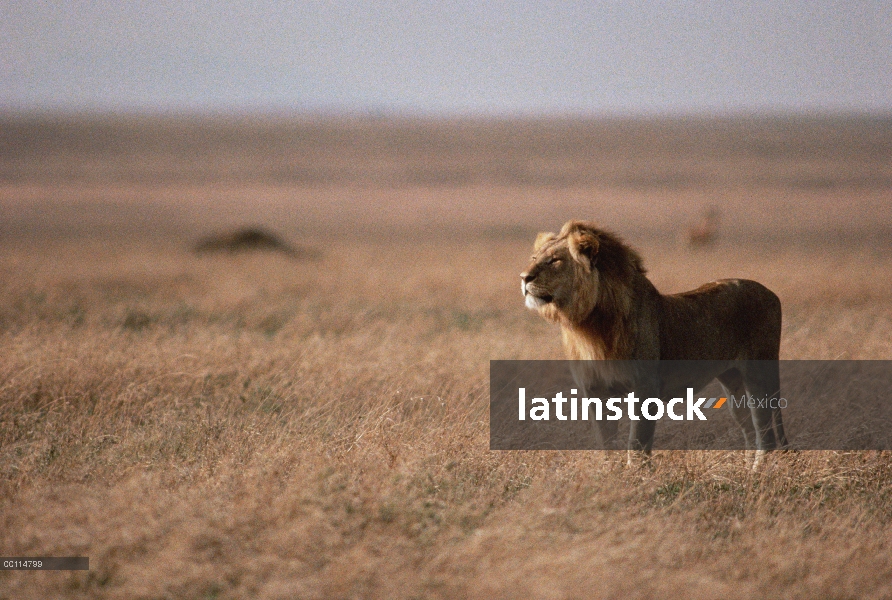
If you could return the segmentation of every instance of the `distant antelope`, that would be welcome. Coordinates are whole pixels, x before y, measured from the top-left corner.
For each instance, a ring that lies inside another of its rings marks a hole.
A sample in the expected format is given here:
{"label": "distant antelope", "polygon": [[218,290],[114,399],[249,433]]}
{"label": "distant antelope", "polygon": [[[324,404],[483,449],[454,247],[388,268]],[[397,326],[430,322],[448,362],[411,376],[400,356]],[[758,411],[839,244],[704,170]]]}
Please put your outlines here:
{"label": "distant antelope", "polygon": [[713,206],[704,210],[700,221],[687,230],[687,242],[690,247],[703,247],[712,245],[716,241],[718,234],[720,211],[717,207]]}

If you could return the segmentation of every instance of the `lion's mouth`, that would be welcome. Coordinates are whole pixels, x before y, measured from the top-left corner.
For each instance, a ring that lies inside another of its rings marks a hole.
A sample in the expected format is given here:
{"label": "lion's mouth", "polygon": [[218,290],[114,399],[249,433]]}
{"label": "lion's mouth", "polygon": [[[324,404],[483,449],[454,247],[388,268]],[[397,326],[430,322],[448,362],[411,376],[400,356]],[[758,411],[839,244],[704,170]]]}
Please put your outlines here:
{"label": "lion's mouth", "polygon": [[535,309],[550,303],[555,299],[551,294],[538,294],[528,289],[524,289],[525,303],[528,308]]}

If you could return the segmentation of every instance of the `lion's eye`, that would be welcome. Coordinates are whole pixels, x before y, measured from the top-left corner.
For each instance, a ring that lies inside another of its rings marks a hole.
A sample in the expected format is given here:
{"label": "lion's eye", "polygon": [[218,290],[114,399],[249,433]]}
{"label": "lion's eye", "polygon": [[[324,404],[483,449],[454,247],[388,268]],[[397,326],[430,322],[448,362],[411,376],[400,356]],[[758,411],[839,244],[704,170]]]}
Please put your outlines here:
{"label": "lion's eye", "polygon": [[545,264],[548,265],[557,265],[561,263],[560,259],[553,257],[552,257],[547,260]]}

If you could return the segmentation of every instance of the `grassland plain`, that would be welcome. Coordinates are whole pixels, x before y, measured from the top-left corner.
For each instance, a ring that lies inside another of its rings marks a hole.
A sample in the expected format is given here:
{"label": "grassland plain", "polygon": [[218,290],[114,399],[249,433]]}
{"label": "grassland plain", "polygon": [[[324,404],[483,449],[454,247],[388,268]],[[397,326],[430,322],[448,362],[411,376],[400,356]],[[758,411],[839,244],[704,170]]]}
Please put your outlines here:
{"label": "grassland plain", "polygon": [[[89,555],[90,572],[0,572],[0,598],[638,597],[892,597],[892,456],[883,452],[805,452],[775,455],[755,474],[737,452],[656,452],[653,469],[628,469],[620,456],[595,452],[491,452],[488,448],[488,360],[499,358],[562,358],[558,332],[523,308],[517,281],[537,229],[555,229],[567,218],[593,218],[625,235],[642,253],[654,283],[664,292],[681,291],[721,276],[753,277],[776,291],[784,304],[782,359],[892,359],[892,126],[886,121],[658,123],[454,123],[240,124],[225,128],[170,122],[13,122],[0,129],[0,542],[3,555]],[[197,256],[188,244],[207,232],[246,223],[273,226],[291,241],[320,250],[319,260],[296,260],[270,253]],[[722,223],[716,246],[694,251],[678,243],[685,226],[708,204],[721,207]]]}

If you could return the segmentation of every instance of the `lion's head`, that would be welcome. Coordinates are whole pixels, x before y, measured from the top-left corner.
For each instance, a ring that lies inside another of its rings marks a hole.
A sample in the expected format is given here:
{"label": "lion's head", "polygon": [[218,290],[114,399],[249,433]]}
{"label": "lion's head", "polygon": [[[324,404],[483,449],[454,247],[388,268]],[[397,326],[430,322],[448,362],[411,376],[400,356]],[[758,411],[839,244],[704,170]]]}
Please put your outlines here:
{"label": "lion's head", "polygon": [[572,324],[579,323],[600,306],[612,312],[625,308],[627,292],[635,277],[645,274],[641,258],[615,235],[598,228],[594,224],[578,221],[568,221],[558,234],[542,232],[537,236],[530,264],[521,275],[523,293],[527,307],[538,312],[548,320]]}

